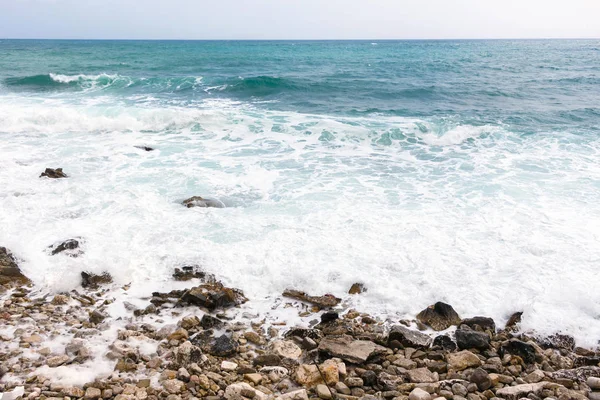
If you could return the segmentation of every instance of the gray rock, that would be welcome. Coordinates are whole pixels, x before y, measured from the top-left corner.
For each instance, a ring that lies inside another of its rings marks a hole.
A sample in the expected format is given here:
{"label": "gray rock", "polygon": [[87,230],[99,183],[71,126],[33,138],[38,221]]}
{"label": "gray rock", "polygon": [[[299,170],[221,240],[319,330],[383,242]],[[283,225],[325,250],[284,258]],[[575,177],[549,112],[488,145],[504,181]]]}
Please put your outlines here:
{"label": "gray rock", "polygon": [[76,251],[80,246],[80,242],[75,239],[69,239],[61,243],[51,246],[50,245],[52,255],[56,255],[60,253],[64,253],[71,257],[76,257],[82,253],[80,251]]}
{"label": "gray rock", "polygon": [[517,400],[523,397],[527,397],[528,395],[533,393],[538,397],[542,391],[549,383],[547,382],[539,382],[541,383],[529,384],[524,384],[513,386],[508,386],[497,390],[496,393],[497,396],[508,400]]}
{"label": "gray rock", "polygon": [[484,391],[488,389],[492,386],[492,382],[489,376],[488,372],[481,368],[476,368],[473,372],[470,377],[470,381],[475,384],[480,391]]}
{"label": "gray rock", "polygon": [[432,398],[430,394],[424,390],[419,388],[414,388],[409,395],[408,399],[411,400],[431,400],[431,397]]}
{"label": "gray rock", "polygon": [[483,317],[477,316],[479,317],[467,318],[462,320],[459,327],[465,325],[469,327],[474,330],[489,331],[495,334],[496,328],[495,323],[493,319],[488,317]]}
{"label": "gray rock", "polygon": [[432,342],[431,337],[425,334],[412,330],[400,325],[396,325],[391,328],[388,338],[388,345],[394,341],[399,342],[402,346],[406,347],[423,348],[428,348]]}
{"label": "gray rock", "polygon": [[343,335],[344,336],[332,337],[327,337],[321,340],[318,349],[335,357],[338,357],[349,362],[358,364],[366,362],[371,357],[375,355],[382,354],[387,352],[387,348],[365,340],[356,340],[349,336]]}
{"label": "gray rock", "polygon": [[417,320],[437,331],[445,330],[446,329],[453,325],[457,325],[461,323],[461,319],[452,306],[442,302],[438,302],[422,311],[416,316]]}
{"label": "gray rock", "polygon": [[316,386],[316,393],[319,398],[326,400],[332,399],[333,397],[332,393],[328,387],[329,386],[322,384],[320,384]]}
{"label": "gray rock", "polygon": [[407,371],[407,375],[409,378],[410,382],[415,383],[432,383],[438,381],[439,376],[435,373],[433,373],[426,368],[418,368]]}
{"label": "gray rock", "polygon": [[587,380],[587,385],[593,390],[600,390],[600,378],[596,377],[589,377]]}
{"label": "gray rock", "polygon": [[225,208],[225,204],[219,200],[216,199],[204,198],[200,196],[193,196],[183,201],[182,204],[188,208],[198,207],[203,208]]}
{"label": "gray rock", "polygon": [[468,349],[472,349],[485,350],[490,347],[490,338],[487,333],[484,333],[471,330],[463,329],[458,329],[455,333],[457,345],[461,350]]}

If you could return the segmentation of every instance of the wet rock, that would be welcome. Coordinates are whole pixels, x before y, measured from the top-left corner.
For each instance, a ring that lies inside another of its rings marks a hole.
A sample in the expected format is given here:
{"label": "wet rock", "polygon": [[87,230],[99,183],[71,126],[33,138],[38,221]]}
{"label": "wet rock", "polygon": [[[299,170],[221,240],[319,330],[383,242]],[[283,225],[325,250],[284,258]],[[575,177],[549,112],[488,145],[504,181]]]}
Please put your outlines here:
{"label": "wet rock", "polygon": [[137,148],[145,151],[148,152],[155,150],[154,148],[146,146],[133,146]]}
{"label": "wet rock", "polygon": [[429,326],[435,330],[439,331],[447,329],[451,326],[460,324],[461,319],[452,306],[442,302],[438,302],[431,306],[430,306],[422,311],[416,316],[417,320],[424,324]]}
{"label": "wet rock", "polygon": [[60,366],[64,364],[70,360],[69,356],[65,355],[61,355],[59,356],[51,357],[46,360],[46,363],[49,367],[54,368]]}
{"label": "wet rock", "polygon": [[536,357],[535,348],[531,345],[522,341],[516,339],[512,339],[508,341],[503,343],[500,349],[500,354],[503,356],[508,353],[509,354],[518,356],[522,358],[525,363],[530,364],[534,362]]}
{"label": "wet rock", "polygon": [[469,327],[473,330],[486,332],[487,331],[494,333],[496,332],[496,326],[493,318],[477,316],[479,317],[467,318],[462,320],[459,327],[465,325]]}
{"label": "wet rock", "polygon": [[273,353],[284,359],[287,358],[296,360],[300,358],[302,354],[301,348],[293,342],[289,340],[279,340],[272,343],[271,348],[272,353]]}
{"label": "wet rock", "polygon": [[182,327],[184,329],[188,330],[195,327],[200,325],[200,320],[197,316],[193,315],[191,315],[181,319],[178,323],[178,325]]}
{"label": "wet rock", "polygon": [[191,364],[201,362],[203,355],[201,349],[190,342],[186,341],[174,350],[174,363],[173,367],[187,367]]}
{"label": "wet rock", "polygon": [[520,324],[522,317],[523,312],[514,312],[509,318],[505,326],[506,331],[507,330],[512,330],[516,328],[518,324]]}
{"label": "wet rock", "polygon": [[412,330],[400,325],[396,325],[391,328],[388,338],[388,345],[394,344],[392,342],[397,342],[405,347],[422,348],[428,348],[431,343],[431,337],[425,334]]}
{"label": "wet rock", "polygon": [[210,347],[208,353],[214,356],[223,357],[231,356],[237,352],[238,346],[236,342],[232,340],[232,338],[226,335],[221,335],[212,342]]}
{"label": "wet rock", "polygon": [[192,279],[199,279],[204,282],[209,281],[215,281],[214,276],[208,275],[197,266],[184,266],[180,268],[175,268],[172,277],[177,281],[188,281]]}
{"label": "wet rock", "polygon": [[84,397],[85,392],[80,388],[76,387],[67,387],[62,389],[62,391],[61,391],[63,395],[76,398],[80,398]]}
{"label": "wet rock", "polygon": [[318,329],[296,327],[291,329],[284,334],[284,337],[289,338],[291,337],[308,338],[315,340],[320,340],[324,335],[322,331]]}
{"label": "wet rock", "polygon": [[478,356],[467,350],[464,350],[456,353],[447,353],[446,357],[448,364],[448,368],[454,371],[461,371],[467,368],[475,367],[479,367],[482,363]]}
{"label": "wet rock", "polygon": [[416,388],[414,389],[413,389],[408,397],[409,400],[431,400],[432,398],[430,394],[424,390],[420,388]]}
{"label": "wet rock", "polygon": [[182,204],[188,208],[196,207],[205,208],[225,208],[224,203],[219,200],[215,199],[210,199],[199,196],[193,196],[183,201]]}
{"label": "wet rock", "polygon": [[505,387],[497,390],[496,393],[497,396],[508,400],[517,400],[532,394],[539,396],[544,388],[548,385],[548,382],[542,382],[534,384],[524,384],[513,386]]}
{"label": "wet rock", "polygon": [[321,315],[321,323],[326,323],[334,321],[338,319],[339,319],[339,315],[337,312],[333,311],[329,311],[324,313]]}
{"label": "wet rock", "polygon": [[486,333],[474,331],[466,329],[459,329],[455,332],[456,340],[459,349],[472,349],[485,350],[490,347],[490,337]]}
{"label": "wet rock", "polygon": [[330,308],[338,305],[342,300],[330,294],[328,294],[321,296],[313,296],[309,295],[304,292],[292,289],[288,289],[283,292],[283,296],[292,298],[300,300],[308,303],[313,304],[321,308]]}
{"label": "wet rock", "polygon": [[109,273],[105,272],[99,275],[94,274],[86,272],[81,272],[82,282],[82,287],[86,288],[95,289],[104,284],[112,283],[112,277]]}
{"label": "wet rock", "polygon": [[76,257],[83,253],[79,250],[80,246],[80,242],[75,239],[70,239],[61,243],[50,246],[52,255],[56,255],[63,252],[67,255],[71,257]]}
{"label": "wet rock", "polygon": [[481,368],[476,368],[473,372],[469,378],[471,382],[477,385],[478,390],[482,391],[482,392],[492,387],[492,381],[487,371]]}
{"label": "wet rock", "polygon": [[39,176],[41,177],[39,178],[46,177],[54,179],[63,178],[67,178],[68,176],[64,173],[62,168],[58,168],[54,169],[50,168],[46,168],[44,172]]}
{"label": "wet rock", "polygon": [[243,294],[240,290],[226,287],[217,282],[218,283],[209,283],[198,286],[184,292],[180,299],[180,303],[200,306],[212,311],[218,308],[228,308],[242,304],[247,301]]}
{"label": "wet rock", "polygon": [[4,247],[0,247],[0,284],[11,282],[15,282],[26,283],[29,281],[21,272],[16,259],[9,250]]}
{"label": "wet rock", "polygon": [[576,367],[589,366],[596,366],[600,365],[600,357],[594,356],[580,356],[575,358],[573,361],[573,367],[578,368]]}
{"label": "wet rock", "polygon": [[[299,384],[306,387],[312,387],[324,383],[330,385],[337,383],[339,381],[340,367],[334,360],[327,360],[317,368],[317,366],[313,364],[304,364],[299,366],[294,376],[295,381]],[[325,383],[323,380],[324,377]]]}
{"label": "wet rock", "polygon": [[354,283],[349,290],[349,292],[348,293],[353,295],[358,294],[362,294],[360,293],[366,292],[366,287],[361,283]]}
{"label": "wet rock", "polygon": [[572,336],[563,334],[554,334],[540,340],[539,343],[540,346],[545,349],[551,348],[558,349],[562,349],[566,350],[571,351],[575,348],[575,340]]}
{"label": "wet rock", "polygon": [[219,329],[223,327],[224,326],[224,322],[208,314],[205,314],[202,318],[200,322],[200,326],[204,329]]}
{"label": "wet rock", "polygon": [[94,310],[89,313],[89,321],[94,324],[98,324],[104,321],[108,316],[102,312],[101,312],[97,310]]}
{"label": "wet rock", "polygon": [[434,338],[432,346],[435,347],[440,347],[445,350],[448,351],[453,351],[457,349],[457,345],[449,336],[445,335],[441,335]]}
{"label": "wet rock", "polygon": [[51,302],[51,304],[56,305],[64,305],[68,304],[70,299],[68,296],[60,294],[56,295],[55,295]]}
{"label": "wet rock", "polygon": [[337,357],[349,362],[359,364],[363,363],[373,356],[386,353],[387,349],[370,341],[362,340],[356,340],[350,336],[345,335],[337,337],[327,337],[322,339],[318,347],[319,351],[327,353],[334,357]]}

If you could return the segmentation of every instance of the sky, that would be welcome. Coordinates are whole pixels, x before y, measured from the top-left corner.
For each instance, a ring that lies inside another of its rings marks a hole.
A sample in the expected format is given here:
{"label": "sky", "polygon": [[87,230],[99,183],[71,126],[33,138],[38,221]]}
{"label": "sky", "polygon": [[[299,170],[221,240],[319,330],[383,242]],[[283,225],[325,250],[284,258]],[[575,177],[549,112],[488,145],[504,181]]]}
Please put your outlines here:
{"label": "sky", "polygon": [[110,39],[391,39],[550,38],[600,38],[600,0],[216,0],[0,0],[0,38]]}

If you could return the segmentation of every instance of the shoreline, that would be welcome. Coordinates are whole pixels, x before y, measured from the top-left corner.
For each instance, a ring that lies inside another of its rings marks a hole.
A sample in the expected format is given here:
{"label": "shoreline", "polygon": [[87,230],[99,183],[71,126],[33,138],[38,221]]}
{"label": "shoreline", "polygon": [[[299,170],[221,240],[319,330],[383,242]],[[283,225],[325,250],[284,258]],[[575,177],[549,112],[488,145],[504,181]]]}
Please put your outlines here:
{"label": "shoreline", "polygon": [[[128,291],[128,286],[116,287],[107,275],[82,274],[82,288],[53,296],[40,293],[20,278],[4,281],[0,295],[2,327],[0,331],[0,392],[18,394],[23,386],[23,398],[44,400],[48,398],[141,400],[150,399],[184,400],[197,398],[218,399],[298,400],[311,398],[352,400],[393,399],[520,399],[600,399],[600,390],[600,353],[576,346],[573,337],[558,334],[543,338],[518,331],[521,314],[517,312],[506,327],[498,328],[492,319],[483,317],[461,318],[449,304],[437,303],[419,313],[414,320],[388,322],[346,307],[339,299],[331,295],[316,296],[293,290],[285,291],[277,300],[279,308],[305,322],[304,326],[296,326],[293,319],[253,314],[243,309],[247,300],[239,289],[225,287],[214,277],[192,267],[183,270],[175,269],[173,279],[185,285],[187,289],[149,295],[145,309],[114,298],[115,290]],[[357,297],[365,288],[358,284],[349,291]]]}

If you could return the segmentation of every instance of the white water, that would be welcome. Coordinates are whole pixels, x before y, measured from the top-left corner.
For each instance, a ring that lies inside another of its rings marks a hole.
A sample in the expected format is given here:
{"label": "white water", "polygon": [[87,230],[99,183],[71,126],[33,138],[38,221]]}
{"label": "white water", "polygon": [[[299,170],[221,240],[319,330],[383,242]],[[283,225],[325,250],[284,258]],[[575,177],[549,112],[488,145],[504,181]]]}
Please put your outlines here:
{"label": "white water", "polygon": [[[461,125],[454,121],[423,121],[398,118],[340,118],[258,110],[241,104],[216,102],[199,104],[197,108],[170,106],[130,107],[101,98],[78,104],[66,103],[57,98],[40,101],[3,97],[0,102],[0,243],[21,257],[23,270],[40,286],[57,292],[78,286],[80,271],[111,272],[118,284],[133,282],[132,292],[141,294],[166,285],[174,266],[197,263],[232,286],[241,288],[257,307],[269,308],[263,299],[293,287],[317,294],[330,293],[343,297],[353,282],[365,282],[368,292],[351,300],[362,311],[408,318],[438,299],[452,304],[462,316],[487,315],[501,325],[513,311],[525,311],[523,327],[548,334],[559,330],[573,334],[581,345],[593,346],[600,337],[598,270],[600,263],[600,186],[599,141],[566,133],[520,136],[503,127]],[[84,257],[50,256],[46,250],[52,243],[74,237],[85,237]],[[225,209],[187,209],[178,203],[191,195],[215,196],[230,206]],[[61,181],[37,178],[46,167],[62,167],[70,177]],[[136,144],[157,147],[153,153],[135,149]]]}

